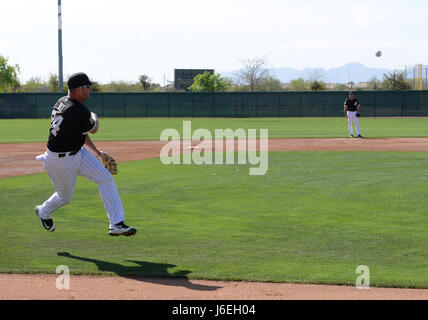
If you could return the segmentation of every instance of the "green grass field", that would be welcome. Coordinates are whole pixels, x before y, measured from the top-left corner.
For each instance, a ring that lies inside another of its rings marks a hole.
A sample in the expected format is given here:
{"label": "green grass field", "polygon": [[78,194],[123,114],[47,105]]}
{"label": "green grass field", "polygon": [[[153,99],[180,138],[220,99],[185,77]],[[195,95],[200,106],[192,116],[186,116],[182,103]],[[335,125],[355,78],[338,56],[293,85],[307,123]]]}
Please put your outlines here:
{"label": "green grass field", "polygon": [[[115,179],[125,207],[127,222],[139,230],[135,237],[112,238],[107,235],[108,221],[95,184],[79,177],[73,202],[55,213],[56,232],[45,232],[32,208],[48,198],[53,190],[46,173],[0,179],[1,222],[0,227],[0,272],[29,273],[53,273],[58,265],[69,265],[72,274],[156,275],[208,279],[338,284],[355,284],[357,265],[367,265],[370,269],[370,285],[378,286],[428,288],[428,218],[427,153],[383,152],[269,152],[269,171],[263,176],[249,176],[249,165],[164,165],[157,159],[120,163],[120,173]],[[165,123],[177,123],[178,119],[164,119]],[[415,125],[415,137],[423,131]],[[278,134],[285,121],[276,126]],[[424,118],[415,123],[427,123]],[[410,126],[405,130],[410,135]]]}
{"label": "green grass field", "polygon": [[[348,137],[347,124],[345,118],[244,118],[240,119],[224,118],[101,118],[100,123],[100,131],[94,136],[94,141],[135,140],[158,140],[163,129],[174,128],[182,132],[182,120],[192,120],[192,131],[198,128],[206,128],[211,130],[231,128],[236,129],[240,128],[247,129],[269,129],[269,138],[292,137]],[[370,137],[428,137],[428,118],[360,118],[360,124],[363,135]],[[16,120],[6,119],[0,119],[0,143],[33,142],[46,142],[50,123],[50,119],[20,119]]]}
{"label": "green grass field", "polygon": [[[0,225],[0,272],[27,273],[54,273],[57,266],[64,264],[70,267],[72,274],[103,274],[180,277],[207,279],[340,284],[355,284],[357,265],[367,265],[370,269],[371,286],[428,288],[428,220],[427,153],[385,152],[269,152],[269,171],[263,176],[249,176],[249,165],[164,165],[157,159],[120,163],[120,175],[115,177],[126,212],[127,222],[139,230],[133,238],[112,238],[107,235],[108,222],[96,185],[79,177],[73,203],[56,211],[54,218],[58,230],[53,233],[45,232],[33,211],[34,206],[43,202],[52,194],[53,189],[46,173],[0,179],[0,200],[2,219]],[[175,118],[103,118],[99,132],[94,137],[94,141],[123,140],[158,140],[162,129],[174,128],[181,132],[183,120],[192,120],[192,131],[198,128],[219,129],[269,129],[269,137],[347,137],[346,121],[341,118],[258,118],[239,119]],[[362,133],[369,137],[428,137],[428,118],[361,118]],[[0,143],[25,142],[46,142],[49,119],[17,120],[0,120]]]}

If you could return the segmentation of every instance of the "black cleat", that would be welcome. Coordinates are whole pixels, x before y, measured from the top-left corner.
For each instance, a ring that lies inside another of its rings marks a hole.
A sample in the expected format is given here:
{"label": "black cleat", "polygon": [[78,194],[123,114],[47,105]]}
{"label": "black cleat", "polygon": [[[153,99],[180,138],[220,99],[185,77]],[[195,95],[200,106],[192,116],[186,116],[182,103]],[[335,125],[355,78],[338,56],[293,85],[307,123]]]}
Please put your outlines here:
{"label": "black cleat", "polygon": [[39,218],[40,219],[43,226],[47,231],[52,232],[55,230],[55,226],[53,220],[51,219],[44,219],[39,216],[38,209],[39,206],[36,206],[35,208],[35,212],[36,214]]}
{"label": "black cleat", "polygon": [[359,135],[358,134],[358,138],[363,138],[363,136]]}
{"label": "black cleat", "polygon": [[136,234],[137,230],[126,225],[125,225],[123,221],[109,227],[109,235],[112,236],[118,236],[122,235],[127,236],[131,236]]}

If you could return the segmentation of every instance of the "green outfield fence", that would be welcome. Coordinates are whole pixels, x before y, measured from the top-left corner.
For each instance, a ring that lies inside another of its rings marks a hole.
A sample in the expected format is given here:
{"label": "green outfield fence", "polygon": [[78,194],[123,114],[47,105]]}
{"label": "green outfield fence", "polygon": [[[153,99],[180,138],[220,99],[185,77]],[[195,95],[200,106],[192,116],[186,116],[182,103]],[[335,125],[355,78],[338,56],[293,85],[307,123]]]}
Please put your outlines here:
{"label": "green outfield fence", "polygon": [[[312,92],[300,92],[193,92],[127,93],[92,93],[86,104],[90,110],[96,113],[101,117],[336,117],[343,116],[343,104],[349,93],[342,91]],[[364,116],[373,117],[397,117],[428,116],[428,91],[357,91],[356,96],[360,101]],[[0,118],[45,118],[50,117],[52,105],[64,94],[54,93],[5,93],[0,95]]]}

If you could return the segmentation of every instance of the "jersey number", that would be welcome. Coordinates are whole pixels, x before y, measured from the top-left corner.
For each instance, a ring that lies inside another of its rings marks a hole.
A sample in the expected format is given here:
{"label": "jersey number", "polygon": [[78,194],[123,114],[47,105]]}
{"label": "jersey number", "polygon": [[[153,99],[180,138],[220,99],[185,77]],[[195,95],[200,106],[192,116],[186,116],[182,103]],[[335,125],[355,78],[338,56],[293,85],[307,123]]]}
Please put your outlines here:
{"label": "jersey number", "polygon": [[51,123],[51,128],[52,128],[51,132],[55,137],[60,129],[60,126],[62,122],[64,119],[61,115],[55,115],[52,120]]}

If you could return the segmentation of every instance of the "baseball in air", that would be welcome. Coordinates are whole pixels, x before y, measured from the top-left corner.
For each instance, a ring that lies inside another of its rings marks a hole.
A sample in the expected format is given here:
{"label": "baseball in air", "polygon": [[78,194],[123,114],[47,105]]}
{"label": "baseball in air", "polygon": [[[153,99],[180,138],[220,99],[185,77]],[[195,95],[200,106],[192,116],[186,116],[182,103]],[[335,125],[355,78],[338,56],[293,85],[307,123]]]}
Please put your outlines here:
{"label": "baseball in air", "polygon": [[375,53],[376,57],[380,57],[382,54],[382,52],[380,51],[378,51]]}

